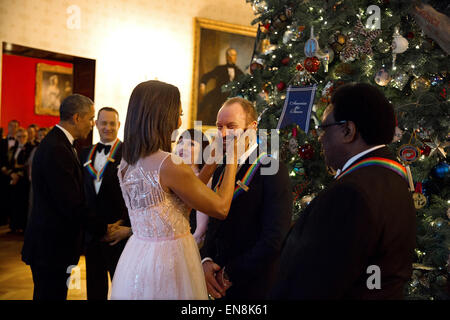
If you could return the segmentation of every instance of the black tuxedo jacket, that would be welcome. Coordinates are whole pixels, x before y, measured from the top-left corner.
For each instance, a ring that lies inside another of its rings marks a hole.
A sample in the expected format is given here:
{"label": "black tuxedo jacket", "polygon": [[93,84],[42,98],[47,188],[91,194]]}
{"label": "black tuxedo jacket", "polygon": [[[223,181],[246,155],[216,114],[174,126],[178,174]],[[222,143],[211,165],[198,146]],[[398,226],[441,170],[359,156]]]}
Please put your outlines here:
{"label": "black tuxedo jacket", "polygon": [[[407,182],[397,174],[390,170],[379,166],[370,166],[358,169],[335,181],[315,198],[301,215],[288,235],[282,254],[281,263],[278,280],[270,297],[277,299],[402,299],[404,286],[411,276],[413,251],[415,244],[416,231],[414,206]],[[368,289],[367,280],[375,272],[366,270],[372,265],[379,266],[381,273],[381,289]],[[372,157],[382,157],[394,160],[386,147],[374,151],[357,160]]]}
{"label": "black tuxedo jacket", "polygon": [[16,148],[18,143],[15,140],[15,145],[8,152],[8,138],[4,138],[6,139],[0,139],[0,168],[3,167],[9,167],[11,162],[12,156],[15,155],[11,153],[13,148]]}
{"label": "black tuxedo jacket", "polygon": [[15,146],[11,148],[10,153],[11,151],[11,159],[9,159],[8,168],[13,172],[19,173],[20,176],[26,176],[26,168],[27,162],[33,148],[33,147],[30,143],[26,143],[22,149],[19,153],[17,159],[14,159],[14,156],[18,148],[19,147],[17,142]]}
{"label": "black tuxedo jacket", "polygon": [[[113,158],[115,162],[108,162],[106,167],[98,194],[96,193],[94,183],[94,178],[89,172],[86,166],[83,170],[84,180],[84,189],[87,203],[89,207],[98,219],[104,226],[106,228],[108,224],[114,223],[118,220],[121,219],[125,221],[125,225],[130,226],[128,213],[122,194],[117,174],[119,165],[122,158],[122,144],[120,144]],[[89,155],[92,146],[83,150],[81,154],[81,160],[82,164],[87,163]],[[87,234],[87,242],[96,239],[92,234]],[[96,150],[92,160],[93,165],[98,152]]]}
{"label": "black tuxedo jacket", "polygon": [[[211,257],[214,262],[223,267],[230,278],[232,285],[226,294],[226,299],[265,299],[276,275],[275,271],[278,264],[282,244],[291,223],[292,207],[292,191],[287,169],[283,163],[279,162],[279,171],[274,175],[261,175],[261,166],[257,171],[250,184],[248,192],[244,192],[233,199],[229,213],[225,220],[210,218],[204,245],[201,250],[202,258]],[[241,167],[236,176],[236,181],[242,179],[250,165],[248,161]],[[212,185],[216,185],[225,166],[222,166],[215,172]],[[261,165],[265,168],[270,165]]]}
{"label": "black tuxedo jacket", "polygon": [[83,187],[82,167],[69,141],[61,129],[54,127],[42,141],[35,153],[32,166],[33,208],[26,231],[22,253],[22,258],[25,263],[37,266],[65,266],[77,264],[82,250],[83,231],[87,225],[93,233],[103,235],[106,231],[102,224],[97,223],[86,205]]}

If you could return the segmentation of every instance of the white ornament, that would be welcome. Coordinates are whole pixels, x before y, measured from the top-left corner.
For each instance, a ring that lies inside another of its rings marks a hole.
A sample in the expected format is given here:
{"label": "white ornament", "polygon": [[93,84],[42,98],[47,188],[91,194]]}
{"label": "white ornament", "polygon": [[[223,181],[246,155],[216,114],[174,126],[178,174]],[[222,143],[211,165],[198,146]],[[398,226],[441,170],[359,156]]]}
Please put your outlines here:
{"label": "white ornament", "polygon": [[393,36],[392,47],[392,52],[395,54],[397,54],[405,52],[408,48],[408,40],[399,34],[399,30],[396,28],[395,32]]}
{"label": "white ornament", "polygon": [[396,69],[395,64],[396,60],[396,56],[397,54],[405,52],[408,48],[408,40],[399,34],[399,30],[396,26],[395,31],[393,37],[392,46],[393,60],[392,65],[392,69],[394,70]]}
{"label": "white ornament", "polygon": [[380,8],[376,5],[370,5],[367,9],[366,13],[372,15],[370,16],[369,16],[366,22],[366,28],[373,29],[381,29],[381,19]]}

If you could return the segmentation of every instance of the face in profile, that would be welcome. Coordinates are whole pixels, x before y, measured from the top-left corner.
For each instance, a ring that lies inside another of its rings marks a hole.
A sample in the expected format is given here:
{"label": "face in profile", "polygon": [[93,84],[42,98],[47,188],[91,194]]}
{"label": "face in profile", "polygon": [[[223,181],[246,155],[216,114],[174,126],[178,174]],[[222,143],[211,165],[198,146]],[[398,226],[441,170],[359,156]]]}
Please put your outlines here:
{"label": "face in profile", "polygon": [[[332,126],[325,127],[320,134],[319,140],[322,145],[325,161],[328,166],[336,170],[339,169],[338,156],[340,152],[340,145],[338,139],[338,130],[340,130],[339,125],[330,125]],[[326,109],[323,115],[322,120],[322,125],[326,126],[326,125],[335,123],[335,120],[333,112],[333,105],[329,105]]]}
{"label": "face in profile", "polygon": [[113,112],[115,111],[102,110],[99,115],[97,120],[95,122],[97,128],[100,136],[100,140],[104,143],[112,142],[116,140],[120,124],[117,113]]}
{"label": "face in profile", "polygon": [[79,137],[76,138],[79,138],[86,139],[91,131],[94,125],[95,112],[94,105],[91,105],[89,111],[85,113],[78,114],[78,118],[77,127],[79,133]]}
{"label": "face in profile", "polygon": [[37,133],[37,141],[39,141],[39,142],[43,140],[46,134],[46,131],[42,130],[39,130]]}

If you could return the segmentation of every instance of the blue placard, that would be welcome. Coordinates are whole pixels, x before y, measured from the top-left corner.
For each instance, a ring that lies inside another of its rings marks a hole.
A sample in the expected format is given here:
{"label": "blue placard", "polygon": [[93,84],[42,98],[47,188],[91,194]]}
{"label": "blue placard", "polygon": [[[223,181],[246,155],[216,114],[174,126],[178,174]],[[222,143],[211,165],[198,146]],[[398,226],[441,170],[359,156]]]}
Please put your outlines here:
{"label": "blue placard", "polygon": [[310,121],[312,108],[314,101],[315,93],[317,88],[317,85],[302,87],[294,86],[288,86],[287,93],[282,113],[279,120],[277,128],[278,129],[282,128],[290,124],[295,123],[307,134],[309,129],[309,125]]}

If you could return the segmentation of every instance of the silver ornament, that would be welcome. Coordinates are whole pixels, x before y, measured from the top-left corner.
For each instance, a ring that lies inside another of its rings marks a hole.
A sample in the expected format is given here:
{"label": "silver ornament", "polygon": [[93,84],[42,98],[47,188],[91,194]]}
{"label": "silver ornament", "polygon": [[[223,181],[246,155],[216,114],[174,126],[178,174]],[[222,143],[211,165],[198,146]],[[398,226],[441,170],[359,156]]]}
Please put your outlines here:
{"label": "silver ornament", "polygon": [[391,86],[402,91],[405,86],[409,80],[409,76],[405,73],[395,74],[394,76],[390,84],[391,84]]}

